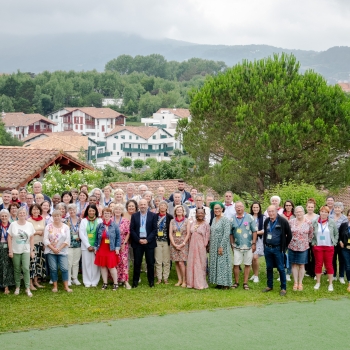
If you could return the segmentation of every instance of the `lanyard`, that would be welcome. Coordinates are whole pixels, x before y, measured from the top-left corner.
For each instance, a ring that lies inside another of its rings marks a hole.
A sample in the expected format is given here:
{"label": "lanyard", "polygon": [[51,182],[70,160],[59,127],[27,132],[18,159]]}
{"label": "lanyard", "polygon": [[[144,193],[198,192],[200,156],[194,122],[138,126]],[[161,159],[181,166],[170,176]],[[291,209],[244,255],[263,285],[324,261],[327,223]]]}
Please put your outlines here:
{"label": "lanyard", "polygon": [[109,239],[109,235],[108,230],[109,226],[108,225],[104,225],[105,230],[107,238],[108,239]]}
{"label": "lanyard", "polygon": [[324,232],[328,225],[328,220],[326,224],[323,228],[323,226],[322,223],[320,223],[321,226],[322,236]]}
{"label": "lanyard", "polygon": [[182,203],[184,203],[186,199],[185,189],[182,195]]}
{"label": "lanyard", "polygon": [[6,241],[7,241],[8,233],[9,225],[6,227],[2,226],[1,229],[2,227],[0,238],[1,241],[1,235],[3,235],[5,240]]}
{"label": "lanyard", "polygon": [[238,228],[240,228],[244,220],[245,216],[245,215],[244,213],[243,217],[239,223],[238,219],[236,215],[236,223],[237,221]]}
{"label": "lanyard", "polygon": [[166,216],[159,218],[158,225],[160,231],[163,231],[164,227],[166,223]]}
{"label": "lanyard", "polygon": [[181,229],[185,221],[184,219],[181,223],[181,224],[180,226],[176,220],[175,219],[175,223],[177,230],[177,231],[181,231]]}
{"label": "lanyard", "polygon": [[271,220],[270,223],[270,233],[272,233],[276,225],[278,220],[276,219],[274,223],[273,224],[272,226],[271,224]]}
{"label": "lanyard", "polygon": [[71,228],[73,229],[74,233],[76,233],[78,229],[79,225],[79,223],[78,219],[76,225],[73,224],[71,217],[69,218],[70,220]]}
{"label": "lanyard", "polygon": [[91,226],[91,221],[88,221],[88,225],[89,233],[93,233],[96,229],[97,223],[95,218],[94,224],[92,225]]}
{"label": "lanyard", "polygon": [[112,200],[111,199],[106,203],[104,200],[104,206],[106,207],[110,204]]}
{"label": "lanyard", "polygon": [[142,215],[141,213],[141,227],[145,227],[146,222],[147,218],[147,212],[146,215]]}
{"label": "lanyard", "polygon": [[122,218],[121,216],[118,223],[116,220],[114,220],[116,225],[119,227],[122,220]]}

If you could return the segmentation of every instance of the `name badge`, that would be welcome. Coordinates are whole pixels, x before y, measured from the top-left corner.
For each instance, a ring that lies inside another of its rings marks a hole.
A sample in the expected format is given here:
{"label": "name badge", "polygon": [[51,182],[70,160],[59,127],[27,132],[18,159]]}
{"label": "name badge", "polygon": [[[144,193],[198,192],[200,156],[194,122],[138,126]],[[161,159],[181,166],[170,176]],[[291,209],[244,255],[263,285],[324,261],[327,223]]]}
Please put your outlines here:
{"label": "name badge", "polygon": [[105,243],[108,244],[110,243],[110,240],[109,239],[105,239]]}
{"label": "name badge", "polygon": [[74,236],[72,236],[74,240],[75,238],[75,241],[78,237],[78,235],[73,235]]}
{"label": "name badge", "polygon": [[3,245],[3,249],[4,247],[5,249],[9,247],[8,246],[5,242]]}
{"label": "name badge", "polygon": [[158,236],[160,237],[164,236],[164,235],[163,231],[158,231]]}
{"label": "name badge", "polygon": [[181,237],[181,232],[179,231],[176,232],[176,237]]}
{"label": "name badge", "polygon": [[350,244],[350,239],[348,239],[348,243]]}
{"label": "name badge", "polygon": [[239,228],[235,231],[239,234],[243,233],[241,232],[243,231]]}
{"label": "name badge", "polygon": [[146,238],[147,236],[146,235],[146,231],[144,227],[140,227],[140,238]]}
{"label": "name badge", "polygon": [[320,236],[320,240],[323,241],[325,241],[325,236]]}
{"label": "name badge", "polygon": [[94,236],[91,232],[89,235],[88,233],[88,238],[93,238]]}
{"label": "name badge", "polygon": [[268,234],[267,236],[267,240],[268,238],[269,240],[272,239],[272,234]]}

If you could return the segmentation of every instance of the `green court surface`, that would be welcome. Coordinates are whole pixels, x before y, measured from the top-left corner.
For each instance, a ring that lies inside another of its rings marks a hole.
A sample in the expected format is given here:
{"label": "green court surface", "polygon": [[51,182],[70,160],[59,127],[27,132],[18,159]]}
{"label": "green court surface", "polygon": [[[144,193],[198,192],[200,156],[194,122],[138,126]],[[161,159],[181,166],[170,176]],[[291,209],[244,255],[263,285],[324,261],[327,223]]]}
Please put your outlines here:
{"label": "green court surface", "polygon": [[0,334],[1,349],[33,349],[37,348],[54,349],[186,349],[295,349],[322,349],[345,350],[350,348],[349,336],[350,316],[350,300],[345,298],[337,301],[325,300],[313,302],[296,302],[281,304],[273,304],[260,307],[246,307],[230,309],[225,309],[132,319],[125,319],[114,321],[52,328],[44,330],[34,330],[26,332]]}

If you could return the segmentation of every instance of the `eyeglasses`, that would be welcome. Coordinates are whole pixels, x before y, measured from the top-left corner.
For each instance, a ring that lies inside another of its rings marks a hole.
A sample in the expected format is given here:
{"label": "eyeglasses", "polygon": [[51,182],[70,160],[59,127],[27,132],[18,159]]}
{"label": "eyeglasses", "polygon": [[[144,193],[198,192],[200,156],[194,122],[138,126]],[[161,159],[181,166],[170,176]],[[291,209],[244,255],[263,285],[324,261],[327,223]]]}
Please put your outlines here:
{"label": "eyeglasses", "polygon": [[289,204],[286,204],[285,206],[287,207],[288,205],[288,207],[293,205]]}

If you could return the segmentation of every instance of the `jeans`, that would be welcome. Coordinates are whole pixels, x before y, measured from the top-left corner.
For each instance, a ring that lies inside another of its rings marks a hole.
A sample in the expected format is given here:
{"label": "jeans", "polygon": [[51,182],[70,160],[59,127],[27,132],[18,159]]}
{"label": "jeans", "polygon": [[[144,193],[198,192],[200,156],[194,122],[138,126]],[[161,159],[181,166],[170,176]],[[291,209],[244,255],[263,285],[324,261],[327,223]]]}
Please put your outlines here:
{"label": "jeans", "polygon": [[60,268],[62,276],[62,280],[65,282],[68,281],[68,259],[67,255],[53,254],[48,254],[47,253],[50,270],[50,275],[52,283],[53,282],[57,282],[58,278],[58,267]]}
{"label": "jeans", "polygon": [[346,248],[343,248],[342,250],[342,254],[344,259],[346,275],[349,284],[350,282],[350,250]]}
{"label": "jeans", "polygon": [[272,248],[265,246],[264,248],[264,252],[266,264],[267,280],[267,287],[272,289],[273,287],[273,271],[274,265],[276,266],[280,276],[281,288],[281,290],[286,290],[286,275],[284,265],[284,255],[285,255],[281,250],[280,246],[279,246]]}
{"label": "jeans", "polygon": [[290,275],[291,275],[291,266],[289,261],[288,250],[287,251],[286,255],[285,253],[286,257],[286,262],[287,274]]}
{"label": "jeans", "polygon": [[343,278],[344,276],[344,271],[345,269],[343,256],[342,252],[342,248],[338,245],[334,247],[333,263],[334,277],[336,277],[337,273],[337,259],[338,257],[339,265],[339,278]]}

